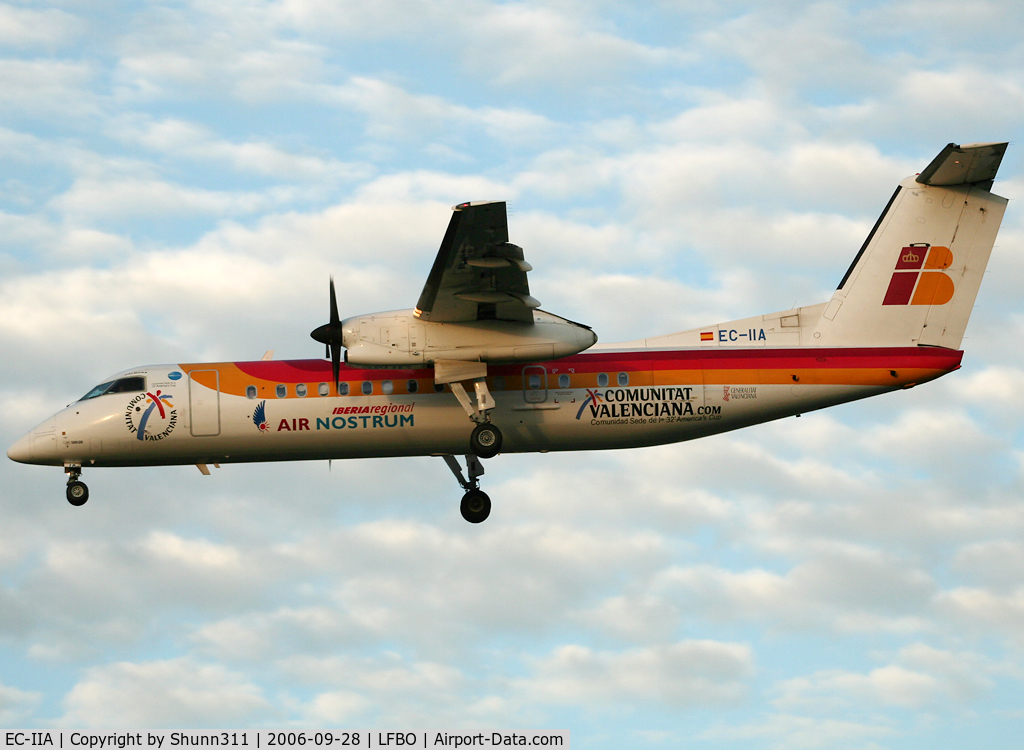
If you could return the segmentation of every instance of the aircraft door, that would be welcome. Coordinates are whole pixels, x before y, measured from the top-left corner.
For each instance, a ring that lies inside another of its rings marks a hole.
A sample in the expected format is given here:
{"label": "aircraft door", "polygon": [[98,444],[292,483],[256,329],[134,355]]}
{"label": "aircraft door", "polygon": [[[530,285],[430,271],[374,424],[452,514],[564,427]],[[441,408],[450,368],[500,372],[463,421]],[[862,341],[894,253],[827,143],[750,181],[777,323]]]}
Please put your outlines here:
{"label": "aircraft door", "polygon": [[537,365],[532,365],[523,368],[523,395],[525,403],[535,404],[544,403],[547,399],[547,372],[545,367]]}
{"label": "aircraft door", "polygon": [[212,369],[208,370],[194,370],[189,373],[189,402],[190,428],[192,436],[214,436],[220,434],[219,393],[219,371]]}

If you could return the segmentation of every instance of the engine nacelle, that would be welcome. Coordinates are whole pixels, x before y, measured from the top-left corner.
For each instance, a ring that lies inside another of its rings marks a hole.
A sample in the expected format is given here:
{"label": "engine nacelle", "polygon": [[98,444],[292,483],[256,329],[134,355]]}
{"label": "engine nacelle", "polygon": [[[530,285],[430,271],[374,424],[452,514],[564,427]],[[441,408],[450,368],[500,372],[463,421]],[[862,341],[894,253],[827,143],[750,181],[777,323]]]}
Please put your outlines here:
{"label": "engine nacelle", "polygon": [[533,311],[534,323],[499,320],[489,320],[453,323],[424,321],[415,317],[412,310],[400,310],[353,317],[342,321],[343,344],[346,348],[346,363],[365,366],[420,366],[430,364],[437,360],[454,360],[491,362],[542,361],[568,356],[587,349],[597,341],[597,335],[587,327],[539,310]]}

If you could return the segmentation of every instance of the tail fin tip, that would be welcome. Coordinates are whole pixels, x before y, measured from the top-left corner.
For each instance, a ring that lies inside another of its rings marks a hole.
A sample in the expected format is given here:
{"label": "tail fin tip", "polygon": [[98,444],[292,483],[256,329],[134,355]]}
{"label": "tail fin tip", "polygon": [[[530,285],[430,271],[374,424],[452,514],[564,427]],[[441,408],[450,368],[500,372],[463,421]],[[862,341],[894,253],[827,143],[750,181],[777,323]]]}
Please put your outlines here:
{"label": "tail fin tip", "polygon": [[905,346],[924,345],[959,348],[1006,205],[1006,199],[989,192],[1008,143],[1002,142],[959,145],[949,143],[918,177],[904,180],[886,207],[822,315],[813,336],[819,345],[846,346]]}
{"label": "tail fin tip", "polygon": [[995,142],[958,145],[950,142],[915,179],[919,183],[932,186],[949,186],[966,184],[991,183],[995,177],[1009,142]]}

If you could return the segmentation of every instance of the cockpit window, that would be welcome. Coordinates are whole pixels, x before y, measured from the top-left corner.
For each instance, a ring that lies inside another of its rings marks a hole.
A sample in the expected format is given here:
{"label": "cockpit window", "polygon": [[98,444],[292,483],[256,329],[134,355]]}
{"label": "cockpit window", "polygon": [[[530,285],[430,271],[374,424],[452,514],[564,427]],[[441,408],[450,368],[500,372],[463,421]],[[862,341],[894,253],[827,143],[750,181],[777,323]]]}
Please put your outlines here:
{"label": "cockpit window", "polygon": [[113,385],[115,381],[110,381],[96,386],[81,398],[82,401],[97,397],[107,392],[109,388]]}
{"label": "cockpit window", "polygon": [[111,381],[109,381],[96,386],[80,399],[82,401],[98,397],[107,394],[141,392],[146,390],[146,385],[145,378],[141,376],[133,376]]}
{"label": "cockpit window", "polygon": [[146,385],[145,378],[140,376],[118,379],[107,393],[118,393],[141,392],[146,391]]}

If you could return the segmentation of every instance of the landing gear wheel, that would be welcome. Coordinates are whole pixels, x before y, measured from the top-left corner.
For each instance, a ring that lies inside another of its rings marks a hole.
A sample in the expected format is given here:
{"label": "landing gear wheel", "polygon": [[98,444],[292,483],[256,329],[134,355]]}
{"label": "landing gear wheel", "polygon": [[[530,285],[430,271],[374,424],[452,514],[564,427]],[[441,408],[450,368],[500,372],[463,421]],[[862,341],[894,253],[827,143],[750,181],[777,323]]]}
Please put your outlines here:
{"label": "landing gear wheel", "polygon": [[89,491],[86,484],[77,480],[72,480],[67,485],[66,496],[69,503],[74,506],[81,506],[85,504],[89,497]]}
{"label": "landing gear wheel", "polygon": [[474,524],[483,522],[489,515],[491,508],[491,502],[488,495],[481,490],[475,489],[466,492],[461,502],[460,511],[465,520]]}
{"label": "landing gear wheel", "polygon": [[477,424],[471,435],[470,442],[471,451],[477,456],[481,458],[491,458],[498,454],[501,448],[502,442],[502,435],[499,429],[495,426],[489,423]]}

